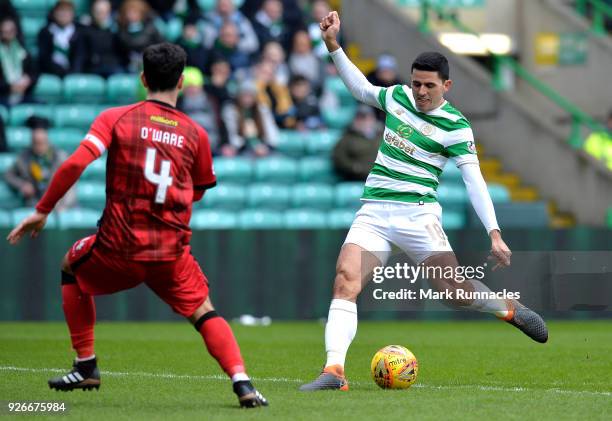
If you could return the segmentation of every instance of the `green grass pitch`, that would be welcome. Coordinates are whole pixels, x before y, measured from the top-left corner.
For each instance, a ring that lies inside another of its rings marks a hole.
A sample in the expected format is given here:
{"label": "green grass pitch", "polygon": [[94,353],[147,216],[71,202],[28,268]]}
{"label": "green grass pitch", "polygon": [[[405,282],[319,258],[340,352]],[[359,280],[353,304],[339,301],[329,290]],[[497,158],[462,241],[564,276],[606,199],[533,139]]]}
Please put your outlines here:
{"label": "green grass pitch", "polygon": [[[96,346],[103,382],[99,391],[62,393],[48,390],[46,379],[70,366],[72,356],[66,328],[62,323],[0,323],[0,401],[64,401],[70,406],[68,418],[88,420],[187,419],[223,420],[228,419],[322,420],[419,419],[586,419],[610,419],[612,412],[612,321],[550,322],[550,342],[544,345],[534,343],[517,330],[500,322],[458,322],[362,322],[349,354],[346,368],[351,390],[347,392],[300,393],[297,389],[301,382],[315,377],[323,364],[323,325],[315,322],[274,323],[268,327],[233,326],[250,373],[258,387],[270,401],[270,408],[239,410],[229,382],[206,351],[198,334],[186,323],[99,323],[96,329]],[[396,343],[406,346],[414,352],[421,365],[416,385],[404,391],[380,390],[370,378],[369,363],[375,351],[385,345]]]}

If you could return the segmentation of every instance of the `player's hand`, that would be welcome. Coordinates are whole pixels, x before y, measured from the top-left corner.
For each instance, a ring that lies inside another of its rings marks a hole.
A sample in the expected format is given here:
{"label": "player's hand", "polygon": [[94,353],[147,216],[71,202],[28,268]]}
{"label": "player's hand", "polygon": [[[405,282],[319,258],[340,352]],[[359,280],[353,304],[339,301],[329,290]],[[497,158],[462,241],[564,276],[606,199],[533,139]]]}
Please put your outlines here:
{"label": "player's hand", "polygon": [[511,258],[512,252],[503,240],[499,231],[497,230],[493,230],[490,235],[492,243],[491,248],[491,254],[489,257],[490,260],[496,261],[496,263],[492,270],[494,271],[501,267],[506,267],[510,266],[511,262]]}
{"label": "player's hand", "polygon": [[39,233],[44,227],[46,223],[48,215],[35,211],[34,213],[28,216],[23,220],[19,224],[19,225],[12,230],[7,237],[8,242],[12,245],[17,244],[23,236],[29,232],[31,233],[31,238],[37,237]]}
{"label": "player's hand", "polygon": [[340,30],[340,19],[338,14],[336,11],[332,11],[325,17],[321,21],[319,26],[322,32],[322,37],[330,50],[330,44],[337,45],[337,36]]}

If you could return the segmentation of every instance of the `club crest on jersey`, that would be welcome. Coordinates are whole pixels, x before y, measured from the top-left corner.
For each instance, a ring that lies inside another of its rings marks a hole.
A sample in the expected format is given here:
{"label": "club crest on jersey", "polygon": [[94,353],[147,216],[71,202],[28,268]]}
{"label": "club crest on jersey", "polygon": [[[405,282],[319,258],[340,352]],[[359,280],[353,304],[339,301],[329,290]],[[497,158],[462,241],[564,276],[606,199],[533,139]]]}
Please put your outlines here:
{"label": "club crest on jersey", "polygon": [[424,123],[419,130],[422,134],[426,136],[430,136],[434,134],[435,130],[436,130],[434,126],[428,123]]}
{"label": "club crest on jersey", "polygon": [[150,117],[150,121],[160,124],[172,127],[178,127],[179,124],[178,121],[166,118],[166,117],[158,115],[151,115]]}
{"label": "club crest on jersey", "polygon": [[395,114],[399,116],[403,115],[405,112],[406,111],[402,108],[396,108],[395,110]]}
{"label": "club crest on jersey", "polygon": [[400,124],[397,129],[397,133],[401,136],[405,138],[409,138],[412,133],[414,132],[414,128],[408,124]]}

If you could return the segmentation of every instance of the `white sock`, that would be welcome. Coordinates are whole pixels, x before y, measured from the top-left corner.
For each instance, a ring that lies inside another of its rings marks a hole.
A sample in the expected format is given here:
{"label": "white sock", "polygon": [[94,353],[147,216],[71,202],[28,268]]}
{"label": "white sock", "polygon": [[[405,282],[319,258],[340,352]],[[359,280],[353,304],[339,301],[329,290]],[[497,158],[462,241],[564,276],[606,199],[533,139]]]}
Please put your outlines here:
{"label": "white sock", "polygon": [[94,359],[96,357],[94,353],[93,355],[87,357],[81,358],[76,357],[75,360],[78,362],[86,361]]}
{"label": "white sock", "polygon": [[[482,299],[474,299],[473,303],[469,306],[467,308],[475,310],[481,312],[485,312],[494,314],[498,317],[504,317],[508,314],[507,307],[505,300],[499,299]],[[477,280],[468,280],[473,285],[475,292],[492,292],[486,285],[481,282]]]}
{"label": "white sock", "polygon": [[247,374],[243,372],[239,372],[241,373],[235,373],[231,378],[232,382],[243,381],[245,381],[250,380]]}
{"label": "white sock", "polygon": [[355,303],[346,300],[338,299],[333,299],[331,302],[325,332],[325,341],[327,357],[326,367],[333,365],[340,365],[344,367],[345,360],[348,349],[357,332],[357,307]]}

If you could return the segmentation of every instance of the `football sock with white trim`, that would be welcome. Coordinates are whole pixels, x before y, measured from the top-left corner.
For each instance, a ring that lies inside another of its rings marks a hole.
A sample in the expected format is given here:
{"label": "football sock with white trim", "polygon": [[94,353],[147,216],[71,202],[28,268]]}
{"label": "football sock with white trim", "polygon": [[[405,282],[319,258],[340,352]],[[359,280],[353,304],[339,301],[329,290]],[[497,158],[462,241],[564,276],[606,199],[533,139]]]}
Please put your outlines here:
{"label": "football sock with white trim", "polygon": [[337,365],[344,366],[346,355],[349,347],[356,334],[358,321],[356,304],[350,301],[339,299],[333,299],[331,302],[325,332],[325,341],[327,357],[326,367],[333,365]]}
{"label": "football sock with white trim", "polygon": [[[477,311],[495,314],[498,317],[505,317],[508,313],[508,308],[505,300],[499,299],[477,298],[468,306],[466,308]],[[473,279],[468,281],[474,288],[474,292],[492,292],[486,285],[479,281]]]}

